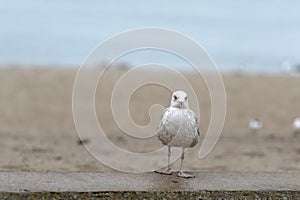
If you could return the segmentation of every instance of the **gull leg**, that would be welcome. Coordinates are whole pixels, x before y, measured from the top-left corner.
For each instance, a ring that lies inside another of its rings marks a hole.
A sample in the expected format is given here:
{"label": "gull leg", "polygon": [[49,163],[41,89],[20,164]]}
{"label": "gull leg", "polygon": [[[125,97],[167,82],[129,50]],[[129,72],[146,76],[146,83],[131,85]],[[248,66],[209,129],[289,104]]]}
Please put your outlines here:
{"label": "gull leg", "polygon": [[162,174],[171,175],[172,173],[170,166],[170,162],[171,152],[171,148],[172,147],[168,146],[168,163],[167,168],[166,168],[162,170],[157,170],[154,172]]}
{"label": "gull leg", "polygon": [[182,152],[181,159],[180,169],[177,175],[178,176],[184,178],[195,178],[195,176],[193,175],[188,174],[184,173],[182,167],[183,169],[183,163],[185,152],[185,148],[182,148]]}

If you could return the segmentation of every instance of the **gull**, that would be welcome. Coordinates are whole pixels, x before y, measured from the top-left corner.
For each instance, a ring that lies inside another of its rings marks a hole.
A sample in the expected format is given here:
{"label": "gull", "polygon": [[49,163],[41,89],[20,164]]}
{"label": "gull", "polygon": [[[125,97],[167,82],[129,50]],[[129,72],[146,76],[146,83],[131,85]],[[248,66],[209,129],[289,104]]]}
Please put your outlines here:
{"label": "gull", "polygon": [[292,67],[291,63],[287,60],[283,62],[282,61],[281,67],[281,71],[283,74],[290,75],[292,74]]}
{"label": "gull", "polygon": [[187,174],[183,172],[183,162],[185,154],[185,149],[194,147],[198,143],[200,135],[199,131],[198,122],[198,117],[193,111],[189,109],[187,95],[184,91],[177,91],[172,94],[170,106],[164,110],[158,129],[158,138],[162,143],[168,147],[168,164],[166,168],[160,171],[154,171],[162,174],[173,174],[170,167],[171,147],[181,147],[182,149],[180,169],[177,175],[184,178],[194,178],[194,176]]}
{"label": "gull", "polygon": [[296,135],[300,134],[300,117],[299,117],[295,119],[293,124],[294,134]]}
{"label": "gull", "polygon": [[258,133],[263,127],[263,125],[261,121],[259,119],[255,118],[255,119],[250,120],[249,125],[249,129],[252,134]]}

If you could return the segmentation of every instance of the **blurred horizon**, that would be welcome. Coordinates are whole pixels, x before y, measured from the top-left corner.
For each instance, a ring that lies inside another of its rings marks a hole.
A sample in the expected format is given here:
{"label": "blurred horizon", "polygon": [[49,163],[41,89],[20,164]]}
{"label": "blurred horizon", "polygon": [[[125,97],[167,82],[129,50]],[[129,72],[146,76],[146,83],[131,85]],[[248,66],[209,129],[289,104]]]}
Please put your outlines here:
{"label": "blurred horizon", "polygon": [[[89,53],[93,49],[100,43],[113,36],[122,32],[142,27],[155,27],[171,29],[187,35],[203,46],[221,71],[243,70],[251,72],[278,72],[300,63],[300,15],[299,11],[300,2],[294,0],[284,1],[272,1],[268,0],[263,2],[257,0],[245,3],[231,0],[224,2],[219,1],[199,2],[194,0],[188,3],[178,1],[174,2],[168,1],[162,2],[158,1],[142,2],[135,0],[128,2],[109,1],[104,3],[95,0],[83,1],[58,0],[48,1],[26,0],[28,1],[13,0],[0,2],[0,22],[1,26],[0,37],[0,65],[14,64],[21,65],[40,65],[79,66]],[[153,62],[166,64],[179,69],[188,68],[188,64],[171,54],[154,51],[144,51],[130,54],[121,58],[120,62],[132,66],[143,63]]]}

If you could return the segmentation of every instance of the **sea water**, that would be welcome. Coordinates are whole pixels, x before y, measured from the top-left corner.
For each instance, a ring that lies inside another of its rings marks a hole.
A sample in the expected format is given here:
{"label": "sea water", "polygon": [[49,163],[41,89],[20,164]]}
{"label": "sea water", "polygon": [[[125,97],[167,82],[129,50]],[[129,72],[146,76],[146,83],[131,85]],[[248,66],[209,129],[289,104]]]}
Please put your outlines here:
{"label": "sea water", "polygon": [[[258,72],[279,72],[282,67],[289,67],[286,65],[300,63],[300,1],[294,0],[265,0],[237,1],[233,0],[223,1],[200,1],[196,0],[186,1],[161,1],[157,0],[147,1],[131,0],[127,1],[71,0],[12,0],[4,1],[0,2],[0,64],[67,65],[79,66],[91,50],[106,39],[121,32],[141,27],[158,27],[172,29],[187,35],[203,46],[219,68],[224,71],[231,70],[242,70]],[[148,50],[143,52],[138,52],[122,57],[119,61],[135,65],[151,62],[161,63],[180,68],[186,67],[186,63],[179,58],[167,53]]]}

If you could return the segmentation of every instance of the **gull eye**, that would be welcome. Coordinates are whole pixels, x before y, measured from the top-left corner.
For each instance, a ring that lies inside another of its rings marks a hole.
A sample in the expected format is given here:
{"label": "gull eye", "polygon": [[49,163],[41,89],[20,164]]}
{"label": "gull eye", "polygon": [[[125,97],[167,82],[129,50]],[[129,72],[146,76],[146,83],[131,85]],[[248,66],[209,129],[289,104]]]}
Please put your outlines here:
{"label": "gull eye", "polygon": [[187,100],[187,97],[185,97],[185,100]]}
{"label": "gull eye", "polygon": [[174,96],[174,100],[177,100],[178,98],[175,94]]}

